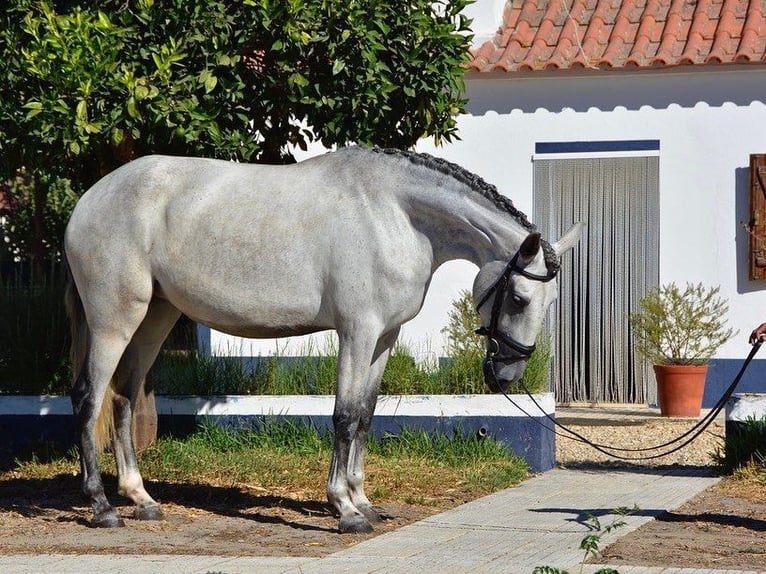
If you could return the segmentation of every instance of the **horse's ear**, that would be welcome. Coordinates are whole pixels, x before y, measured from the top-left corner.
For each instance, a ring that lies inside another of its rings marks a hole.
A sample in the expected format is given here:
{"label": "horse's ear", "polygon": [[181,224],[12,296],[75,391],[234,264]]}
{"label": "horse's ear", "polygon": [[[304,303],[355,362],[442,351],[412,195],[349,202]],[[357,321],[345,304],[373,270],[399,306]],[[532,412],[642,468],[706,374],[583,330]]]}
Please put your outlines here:
{"label": "horse's ear", "polygon": [[581,235],[586,226],[584,222],[578,222],[573,225],[557,242],[552,245],[557,255],[560,256],[567,251],[573,248],[581,238]]}
{"label": "horse's ear", "polygon": [[525,266],[531,262],[540,250],[541,234],[537,232],[533,232],[526,237],[519,248],[520,263],[522,267]]}

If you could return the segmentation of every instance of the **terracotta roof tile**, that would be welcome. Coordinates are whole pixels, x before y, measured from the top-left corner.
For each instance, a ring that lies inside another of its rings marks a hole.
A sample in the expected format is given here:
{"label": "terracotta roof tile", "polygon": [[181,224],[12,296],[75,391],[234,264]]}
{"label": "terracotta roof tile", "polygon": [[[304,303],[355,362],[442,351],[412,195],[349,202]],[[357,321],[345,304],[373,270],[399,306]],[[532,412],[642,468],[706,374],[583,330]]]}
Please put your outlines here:
{"label": "terracotta roof tile", "polygon": [[634,68],[667,67],[680,65],[766,63],[766,0],[509,0],[505,6],[502,25],[495,37],[474,51],[470,69],[481,72],[501,71],[506,72],[551,70],[577,68]]}

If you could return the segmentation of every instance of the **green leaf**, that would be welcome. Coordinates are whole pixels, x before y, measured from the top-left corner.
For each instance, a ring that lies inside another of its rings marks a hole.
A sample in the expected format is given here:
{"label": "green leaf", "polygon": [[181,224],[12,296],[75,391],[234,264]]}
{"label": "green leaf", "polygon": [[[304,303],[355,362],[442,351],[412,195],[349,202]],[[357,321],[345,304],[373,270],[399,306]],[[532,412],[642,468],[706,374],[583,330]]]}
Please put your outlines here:
{"label": "green leaf", "polygon": [[124,131],[119,128],[113,128],[112,133],[111,139],[113,145],[116,146],[120,145],[124,139]]}
{"label": "green leaf", "polygon": [[99,24],[100,22],[101,27],[105,29],[109,29],[113,27],[112,23],[111,22],[107,16],[103,12],[99,11],[98,14]]}
{"label": "green leaf", "polygon": [[310,82],[306,77],[301,74],[297,72],[289,76],[288,81],[289,85],[293,86],[304,87],[308,86]]}
{"label": "green leaf", "polygon": [[127,111],[130,117],[136,119],[140,118],[140,113],[137,108],[136,99],[132,96],[127,99],[126,104]]}
{"label": "green leaf", "polygon": [[340,73],[346,66],[345,62],[344,61],[340,59],[336,59],[333,65],[332,72],[333,75],[336,75]]}
{"label": "green leaf", "polygon": [[218,81],[215,75],[210,74],[207,78],[204,83],[206,93],[209,93],[213,91],[216,86]]}
{"label": "green leaf", "polygon": [[136,86],[134,93],[135,98],[139,101],[146,98],[149,94],[149,89],[144,85],[140,84]]}
{"label": "green leaf", "polygon": [[76,115],[78,120],[82,122],[87,121],[87,103],[84,99],[79,101],[76,110]]}

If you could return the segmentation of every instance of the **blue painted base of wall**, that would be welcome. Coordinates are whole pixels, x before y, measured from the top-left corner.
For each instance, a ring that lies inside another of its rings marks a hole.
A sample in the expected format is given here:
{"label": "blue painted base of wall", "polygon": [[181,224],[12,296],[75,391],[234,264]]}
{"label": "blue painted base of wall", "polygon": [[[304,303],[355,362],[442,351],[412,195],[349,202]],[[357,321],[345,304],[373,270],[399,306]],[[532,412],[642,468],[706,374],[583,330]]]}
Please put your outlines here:
{"label": "blue painted base of wall", "polygon": [[[713,408],[734,379],[744,363],[744,359],[715,359],[710,362],[705,384],[705,389],[703,397],[703,408]],[[754,359],[748,367],[736,390],[737,393],[766,393],[766,359]]]}
{"label": "blue painted base of wall", "polygon": [[[458,432],[494,439],[507,447],[509,451],[525,460],[533,472],[543,472],[555,466],[555,434],[546,428],[552,426],[543,413],[525,397],[514,397],[521,408],[533,415],[531,419],[496,394],[452,397],[425,396],[415,397],[380,397],[371,430],[378,438],[386,433],[397,434],[403,429],[438,432],[448,436]],[[274,420],[302,422],[312,425],[322,432],[332,429],[333,397],[175,397],[159,396],[157,402],[159,435],[185,436],[194,431],[202,420],[239,428]],[[69,397],[22,397],[0,396],[0,429],[3,439],[0,449],[0,458],[6,465],[16,457],[24,457],[44,447],[44,442],[53,443],[59,448],[67,449],[74,445],[75,433]],[[555,418],[555,408],[552,395],[542,395],[537,397],[547,414]]]}

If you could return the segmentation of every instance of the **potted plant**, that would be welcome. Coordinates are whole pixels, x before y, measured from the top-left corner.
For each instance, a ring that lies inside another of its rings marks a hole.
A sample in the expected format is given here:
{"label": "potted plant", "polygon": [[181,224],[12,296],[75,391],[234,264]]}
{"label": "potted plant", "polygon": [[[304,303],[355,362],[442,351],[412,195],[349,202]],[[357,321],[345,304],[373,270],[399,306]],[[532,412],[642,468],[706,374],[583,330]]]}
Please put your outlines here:
{"label": "potted plant", "polygon": [[709,361],[717,351],[736,332],[727,326],[728,302],[719,295],[720,288],[688,283],[683,289],[673,282],[651,290],[640,302],[640,311],[631,314],[631,323],[636,351],[654,364],[660,410],[663,416],[696,417],[700,414],[705,379]]}

